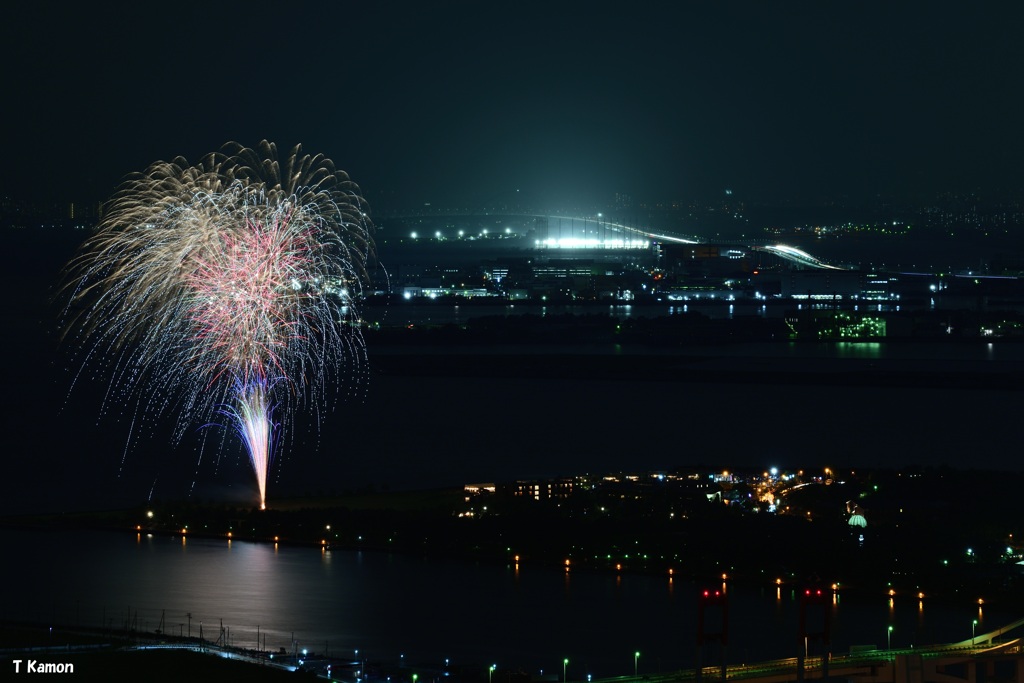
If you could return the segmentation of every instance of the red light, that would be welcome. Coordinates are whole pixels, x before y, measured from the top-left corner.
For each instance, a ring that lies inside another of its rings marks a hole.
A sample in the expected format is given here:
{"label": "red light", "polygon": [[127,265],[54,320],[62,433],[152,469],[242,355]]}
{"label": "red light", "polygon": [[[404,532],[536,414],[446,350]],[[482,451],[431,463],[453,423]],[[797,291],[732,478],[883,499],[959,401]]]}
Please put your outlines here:
{"label": "red light", "polygon": [[708,597],[709,595],[709,591],[705,590],[703,593],[704,597]]}
{"label": "red light", "polygon": [[821,591],[820,589],[816,591],[816,594],[820,596],[821,595]]}

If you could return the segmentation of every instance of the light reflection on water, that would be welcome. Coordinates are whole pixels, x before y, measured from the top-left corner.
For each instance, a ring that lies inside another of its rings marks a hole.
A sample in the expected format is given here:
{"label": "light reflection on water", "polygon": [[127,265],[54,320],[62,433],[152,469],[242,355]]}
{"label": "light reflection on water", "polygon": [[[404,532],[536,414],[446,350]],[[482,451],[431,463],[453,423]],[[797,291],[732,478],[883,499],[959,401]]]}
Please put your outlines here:
{"label": "light reflection on water", "polygon": [[[568,656],[580,675],[611,676],[631,673],[633,651],[643,651],[642,664],[661,671],[693,666],[698,585],[665,576],[596,573],[529,566],[474,565],[412,557],[207,539],[81,532],[57,535],[14,531],[6,534],[7,562],[4,571],[7,584],[20,587],[3,595],[2,618],[115,626],[122,625],[130,613],[141,630],[153,631],[164,616],[166,631],[175,634],[188,630],[216,641],[222,623],[234,646],[256,647],[257,630],[269,649],[298,647],[345,656],[357,649],[372,661],[428,662],[488,663],[531,671],[556,668]],[[943,606],[914,596],[873,599],[851,594],[830,602],[834,652],[843,652],[853,644],[885,644],[888,625],[893,625],[893,647],[968,639],[973,619],[978,618],[978,634],[1014,619],[990,605]],[[759,587],[730,583],[730,661],[750,661],[792,655],[799,612],[797,592],[790,586]]]}
{"label": "light reflection on water", "polygon": [[835,346],[837,358],[869,358],[871,359],[880,358],[882,354],[882,344],[878,342],[837,342]]}

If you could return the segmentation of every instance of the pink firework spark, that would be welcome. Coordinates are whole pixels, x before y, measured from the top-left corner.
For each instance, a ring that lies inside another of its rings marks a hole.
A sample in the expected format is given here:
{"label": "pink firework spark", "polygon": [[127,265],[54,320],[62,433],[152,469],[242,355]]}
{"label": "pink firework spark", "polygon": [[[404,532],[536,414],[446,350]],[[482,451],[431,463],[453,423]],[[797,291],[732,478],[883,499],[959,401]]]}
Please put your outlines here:
{"label": "pink firework spark", "polygon": [[304,289],[317,247],[314,233],[302,226],[295,228],[291,222],[292,212],[271,214],[266,221],[250,217],[245,221],[243,229],[224,233],[203,255],[196,257],[196,269],[185,279],[193,293],[190,299],[189,316],[196,326],[197,349],[218,368],[217,375],[228,371],[243,383],[265,380],[270,374],[284,372],[281,356],[287,353],[291,342],[305,339],[302,330]]}

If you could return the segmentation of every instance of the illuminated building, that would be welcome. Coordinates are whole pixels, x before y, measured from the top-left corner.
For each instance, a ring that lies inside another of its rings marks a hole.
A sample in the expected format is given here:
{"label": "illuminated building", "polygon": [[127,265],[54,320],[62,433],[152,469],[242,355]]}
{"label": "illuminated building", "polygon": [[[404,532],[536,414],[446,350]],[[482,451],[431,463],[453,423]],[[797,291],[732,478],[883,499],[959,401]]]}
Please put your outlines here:
{"label": "illuminated building", "polygon": [[818,339],[857,340],[882,338],[886,336],[887,322],[885,317],[856,312],[837,310],[804,310],[787,314],[786,322],[790,329],[793,337],[803,339]]}
{"label": "illuminated building", "polygon": [[535,500],[542,500],[554,498],[567,498],[571,496],[573,491],[573,479],[569,478],[546,480],[522,480],[515,482],[513,490],[515,496],[529,497]]}

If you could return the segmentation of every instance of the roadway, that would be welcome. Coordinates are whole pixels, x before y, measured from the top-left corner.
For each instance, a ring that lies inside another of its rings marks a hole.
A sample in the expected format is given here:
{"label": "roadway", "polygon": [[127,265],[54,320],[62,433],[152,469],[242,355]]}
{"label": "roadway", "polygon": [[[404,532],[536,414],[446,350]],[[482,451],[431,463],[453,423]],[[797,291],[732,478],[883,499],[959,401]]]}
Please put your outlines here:
{"label": "roadway", "polygon": [[[891,680],[893,676],[878,672],[895,665],[899,657],[916,655],[928,660],[947,659],[951,664],[973,658],[998,655],[1015,655],[1019,657],[1024,649],[1024,639],[1019,638],[1003,641],[997,640],[1002,636],[1024,625],[1024,618],[998,629],[961,642],[914,648],[869,650],[861,652],[830,656],[828,664],[829,678],[865,678]],[[798,658],[792,657],[748,664],[730,665],[726,667],[726,679],[743,680],[756,680],[762,683],[778,683],[797,680]],[[638,677],[627,676],[603,679],[595,683],[667,683],[699,679],[713,681],[721,680],[721,665],[702,667],[699,677],[696,669],[645,675]],[[822,678],[824,663],[822,655],[804,658],[805,679]]]}

